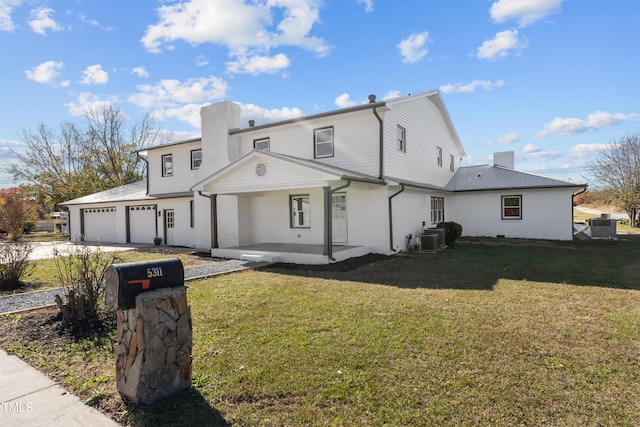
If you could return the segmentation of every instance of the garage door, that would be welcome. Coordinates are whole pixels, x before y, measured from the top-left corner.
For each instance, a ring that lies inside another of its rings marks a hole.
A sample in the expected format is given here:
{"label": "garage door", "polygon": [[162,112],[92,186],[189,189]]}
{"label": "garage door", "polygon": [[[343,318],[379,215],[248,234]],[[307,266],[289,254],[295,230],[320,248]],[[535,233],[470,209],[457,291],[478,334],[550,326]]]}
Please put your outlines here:
{"label": "garage door", "polygon": [[141,243],[152,244],[153,240],[156,235],[156,205],[141,205],[137,206],[129,206],[129,227],[130,243]]}
{"label": "garage door", "polygon": [[100,208],[96,208],[84,209],[84,241],[99,242],[112,243],[117,242],[116,223],[116,207],[104,207]]}

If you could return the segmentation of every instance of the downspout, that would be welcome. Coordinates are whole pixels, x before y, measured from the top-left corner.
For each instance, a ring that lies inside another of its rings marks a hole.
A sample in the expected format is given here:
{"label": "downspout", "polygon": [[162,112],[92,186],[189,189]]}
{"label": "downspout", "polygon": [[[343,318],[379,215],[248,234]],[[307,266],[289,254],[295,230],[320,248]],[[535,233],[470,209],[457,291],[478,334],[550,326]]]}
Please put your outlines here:
{"label": "downspout", "polygon": [[[571,222],[572,226],[573,227],[574,222],[575,224],[574,207],[574,198],[579,195],[587,191],[587,187],[585,186],[582,190],[576,193],[572,194],[571,204],[572,220]],[[573,228],[572,229],[572,237],[573,235]]]}
{"label": "downspout", "polygon": [[211,227],[211,231],[210,240],[212,248],[219,248],[218,239],[218,232],[217,203],[217,194],[207,195],[203,194],[202,191],[197,191],[200,196],[208,198],[210,201],[211,221],[210,219]]}
{"label": "downspout", "polygon": [[377,111],[377,107],[373,107],[373,112],[375,116],[379,122],[379,175],[378,179],[383,179],[384,171],[384,158],[383,129],[383,121]]}
{"label": "downspout", "polygon": [[347,179],[347,183],[339,187],[333,189],[329,186],[323,187],[325,194],[325,202],[324,209],[325,213],[324,218],[325,229],[324,242],[324,248],[323,255],[326,255],[332,261],[337,261],[333,256],[333,252],[332,248],[333,244],[332,239],[332,195],[336,192],[351,186],[351,180]]}
{"label": "downspout", "polygon": [[146,163],[146,194],[148,197],[149,193],[149,174],[148,159],[145,158],[140,155],[139,152],[136,152],[137,157],[142,160]]}
{"label": "downspout", "polygon": [[392,199],[401,193],[405,191],[405,185],[401,183],[401,185],[400,183],[401,189],[389,197],[388,201],[389,215],[389,230],[390,244],[390,248],[392,252],[398,252],[394,249],[393,238],[393,208]]}

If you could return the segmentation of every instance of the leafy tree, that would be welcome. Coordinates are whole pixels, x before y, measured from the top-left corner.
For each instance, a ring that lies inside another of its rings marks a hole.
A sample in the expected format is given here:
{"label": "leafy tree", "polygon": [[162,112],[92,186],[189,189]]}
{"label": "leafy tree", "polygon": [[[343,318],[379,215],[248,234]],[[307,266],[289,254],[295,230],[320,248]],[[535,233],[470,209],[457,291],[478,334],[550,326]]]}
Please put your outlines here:
{"label": "leafy tree", "polygon": [[99,107],[87,109],[81,122],[63,122],[57,130],[42,123],[34,130],[23,129],[18,133],[26,148],[23,152],[14,152],[17,162],[9,167],[15,179],[25,182],[34,190],[37,201],[52,209],[58,203],[100,191],[138,181],[143,177],[144,162],[136,155],[135,151],[168,141],[169,133],[160,130],[152,119],[147,115],[135,123],[130,123],[127,117],[119,107],[111,104],[106,104]]}
{"label": "leafy tree", "polygon": [[22,236],[23,232],[29,223],[33,223],[37,218],[37,214],[32,195],[27,188],[13,188],[0,190],[0,229],[8,233],[9,239],[17,240]]}
{"label": "leafy tree", "polygon": [[610,194],[612,203],[625,210],[630,219],[630,227],[639,227],[640,199],[640,134],[631,134],[611,143],[604,148],[596,159],[588,164],[591,173],[599,186]]}

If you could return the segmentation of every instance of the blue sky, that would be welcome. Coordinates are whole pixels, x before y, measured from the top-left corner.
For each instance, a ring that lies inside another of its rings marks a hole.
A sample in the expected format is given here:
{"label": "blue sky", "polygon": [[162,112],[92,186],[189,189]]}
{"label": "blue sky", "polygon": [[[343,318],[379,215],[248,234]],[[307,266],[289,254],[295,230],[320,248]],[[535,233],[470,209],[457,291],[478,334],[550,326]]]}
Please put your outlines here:
{"label": "blue sky", "polygon": [[[199,107],[225,99],[242,104],[243,124],[250,118],[262,123],[365,103],[369,94],[376,94],[379,99],[439,89],[468,156],[463,165],[491,163],[492,152],[514,150],[517,169],[564,179],[589,181],[585,164],[606,144],[640,130],[640,3],[636,0],[407,0],[260,0],[110,1],[76,0],[72,1],[0,0],[0,168],[12,161],[11,149],[20,151],[19,129],[35,129],[41,122],[57,128],[63,121],[78,120],[87,105],[116,102],[133,121],[149,113],[178,139],[199,135]],[[13,185],[9,176],[0,174],[0,188]]]}

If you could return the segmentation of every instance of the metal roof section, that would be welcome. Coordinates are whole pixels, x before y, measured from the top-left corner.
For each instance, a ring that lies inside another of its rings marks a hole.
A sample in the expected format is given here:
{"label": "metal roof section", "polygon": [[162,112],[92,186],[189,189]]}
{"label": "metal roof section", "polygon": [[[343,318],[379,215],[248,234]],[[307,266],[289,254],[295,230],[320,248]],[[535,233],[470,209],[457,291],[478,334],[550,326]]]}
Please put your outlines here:
{"label": "metal roof section", "polygon": [[137,153],[141,153],[153,150],[179,145],[198,142],[201,142],[201,137],[195,137],[186,140],[182,140],[170,142],[169,143],[145,148],[135,151]]}
{"label": "metal roof section", "polygon": [[146,195],[146,180],[142,180],[137,182],[125,185],[89,195],[61,203],[58,205],[65,206],[70,205],[98,203],[124,201],[144,201],[153,200],[154,198]]}
{"label": "metal roof section", "polygon": [[498,166],[485,165],[460,167],[451,179],[446,185],[445,190],[453,192],[484,191],[510,189],[553,188],[578,188],[585,187],[588,185],[536,175]]}

